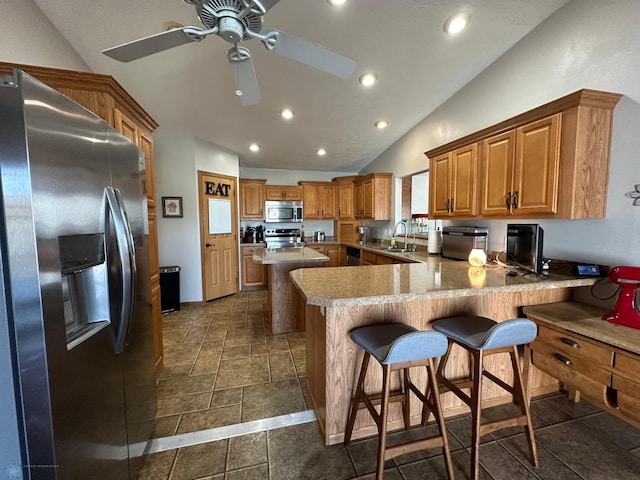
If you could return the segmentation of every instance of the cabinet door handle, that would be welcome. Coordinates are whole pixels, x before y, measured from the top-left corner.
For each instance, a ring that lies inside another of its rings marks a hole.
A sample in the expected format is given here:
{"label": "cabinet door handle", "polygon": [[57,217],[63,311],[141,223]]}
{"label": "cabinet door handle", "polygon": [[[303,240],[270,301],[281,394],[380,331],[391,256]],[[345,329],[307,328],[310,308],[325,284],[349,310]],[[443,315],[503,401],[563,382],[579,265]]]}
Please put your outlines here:
{"label": "cabinet door handle", "polygon": [[454,200],[452,197],[450,200],[450,212],[454,212]]}
{"label": "cabinet door handle", "polygon": [[511,207],[511,192],[508,192],[505,198],[506,206],[506,207],[509,211]]}
{"label": "cabinet door handle", "polygon": [[580,346],[578,343],[571,339],[570,338],[562,337],[561,340],[561,342],[570,346],[573,348],[579,348]]}
{"label": "cabinet door handle", "polygon": [[555,353],[554,356],[555,359],[561,362],[566,365],[572,365],[572,361],[561,354]]}
{"label": "cabinet door handle", "polygon": [[517,209],[518,207],[518,191],[515,191],[513,197],[513,205],[514,209]]}

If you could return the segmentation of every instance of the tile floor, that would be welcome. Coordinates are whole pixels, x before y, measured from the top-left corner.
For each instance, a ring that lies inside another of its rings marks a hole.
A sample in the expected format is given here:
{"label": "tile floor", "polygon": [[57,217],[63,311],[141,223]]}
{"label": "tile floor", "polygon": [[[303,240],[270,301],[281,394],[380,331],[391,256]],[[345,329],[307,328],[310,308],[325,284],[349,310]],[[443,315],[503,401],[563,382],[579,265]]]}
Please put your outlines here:
{"label": "tile floor", "polygon": [[[230,426],[305,411],[311,408],[305,385],[305,361],[304,334],[271,335],[265,322],[266,291],[243,292],[196,307],[188,306],[164,316],[165,368],[158,382],[158,407],[154,439],[169,445],[193,432]],[[561,393],[533,399],[532,406],[540,463],[538,468],[529,464],[525,439],[519,429],[511,429],[484,436],[481,449],[482,479],[507,480],[522,479],[623,480],[640,478],[640,431],[584,402],[573,404]],[[145,456],[138,478],[142,480],[240,480],[259,479],[282,480],[308,480],[374,479],[376,439],[359,440],[348,445],[324,446],[316,422],[307,421],[300,424],[163,450]],[[446,479],[446,472],[440,449],[403,456],[387,462],[386,480]],[[464,415],[446,420],[457,479],[469,478],[470,416]],[[407,435],[416,436],[436,427],[430,426],[392,434],[389,442],[400,441]],[[487,419],[507,414],[515,406],[508,405],[488,410]]]}

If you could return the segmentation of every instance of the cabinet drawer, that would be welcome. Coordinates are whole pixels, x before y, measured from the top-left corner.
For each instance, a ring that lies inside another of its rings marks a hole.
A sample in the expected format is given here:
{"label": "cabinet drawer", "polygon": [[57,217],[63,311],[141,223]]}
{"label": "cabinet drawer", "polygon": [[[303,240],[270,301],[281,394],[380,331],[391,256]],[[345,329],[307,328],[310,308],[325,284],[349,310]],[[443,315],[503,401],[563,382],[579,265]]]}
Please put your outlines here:
{"label": "cabinet drawer", "polygon": [[589,341],[583,337],[567,332],[562,332],[539,325],[538,328],[538,338],[557,349],[562,350],[573,355],[589,359],[591,363],[596,362],[606,366],[613,366],[613,350],[609,347]]}
{"label": "cabinet drawer", "polygon": [[629,353],[625,353],[617,352],[615,357],[614,372],[619,374],[624,377],[634,381],[640,382],[640,356]]}
{"label": "cabinet drawer", "polygon": [[376,263],[376,254],[371,252],[365,251],[363,249],[362,254],[362,260],[367,263],[374,264]]}
{"label": "cabinet drawer", "polygon": [[633,419],[633,420],[640,421],[640,384],[624,379],[613,374],[612,383],[612,387],[617,390],[617,402],[620,413]]}
{"label": "cabinet drawer", "polygon": [[[545,356],[551,366],[556,366],[568,372],[577,372],[597,382],[606,386],[610,385],[611,379],[611,374],[609,371],[599,367],[598,364],[580,354],[569,353],[563,349],[559,349],[554,346],[538,340],[536,340],[531,344],[531,348],[541,356]],[[553,372],[546,372],[559,379]],[[566,381],[571,384],[571,379]]]}
{"label": "cabinet drawer", "polygon": [[376,258],[376,264],[381,265],[390,264],[394,264],[398,262],[393,258],[388,256],[382,255],[377,255]]}
{"label": "cabinet drawer", "polygon": [[588,376],[581,373],[570,365],[566,365],[562,363],[555,358],[534,350],[532,353],[533,363],[535,367],[552,376],[564,384],[576,389],[601,405],[607,405],[606,395],[608,382],[606,384],[599,382]]}

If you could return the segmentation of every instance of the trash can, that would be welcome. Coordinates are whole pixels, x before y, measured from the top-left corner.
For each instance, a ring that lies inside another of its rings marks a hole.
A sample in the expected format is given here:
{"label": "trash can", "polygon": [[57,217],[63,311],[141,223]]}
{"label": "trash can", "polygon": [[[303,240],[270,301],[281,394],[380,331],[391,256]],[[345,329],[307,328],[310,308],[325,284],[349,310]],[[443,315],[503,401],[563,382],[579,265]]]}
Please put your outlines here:
{"label": "trash can", "polygon": [[161,309],[162,313],[180,310],[180,266],[164,266],[159,268],[160,277],[161,299]]}

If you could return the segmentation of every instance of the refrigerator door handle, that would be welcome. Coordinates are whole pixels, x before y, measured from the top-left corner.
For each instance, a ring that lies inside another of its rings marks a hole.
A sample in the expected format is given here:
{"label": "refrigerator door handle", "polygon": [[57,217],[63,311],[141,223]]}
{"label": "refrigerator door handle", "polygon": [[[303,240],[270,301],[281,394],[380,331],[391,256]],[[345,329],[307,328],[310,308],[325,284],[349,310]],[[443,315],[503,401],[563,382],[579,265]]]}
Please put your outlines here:
{"label": "refrigerator door handle", "polygon": [[115,238],[120,260],[120,268],[122,291],[122,303],[119,314],[119,320],[114,323],[118,326],[113,331],[115,337],[114,348],[116,354],[122,353],[129,334],[130,326],[132,321],[135,298],[135,282],[136,274],[135,251],[133,238],[122,198],[119,191],[111,187],[105,187],[108,210],[107,214],[111,215],[115,229]]}

